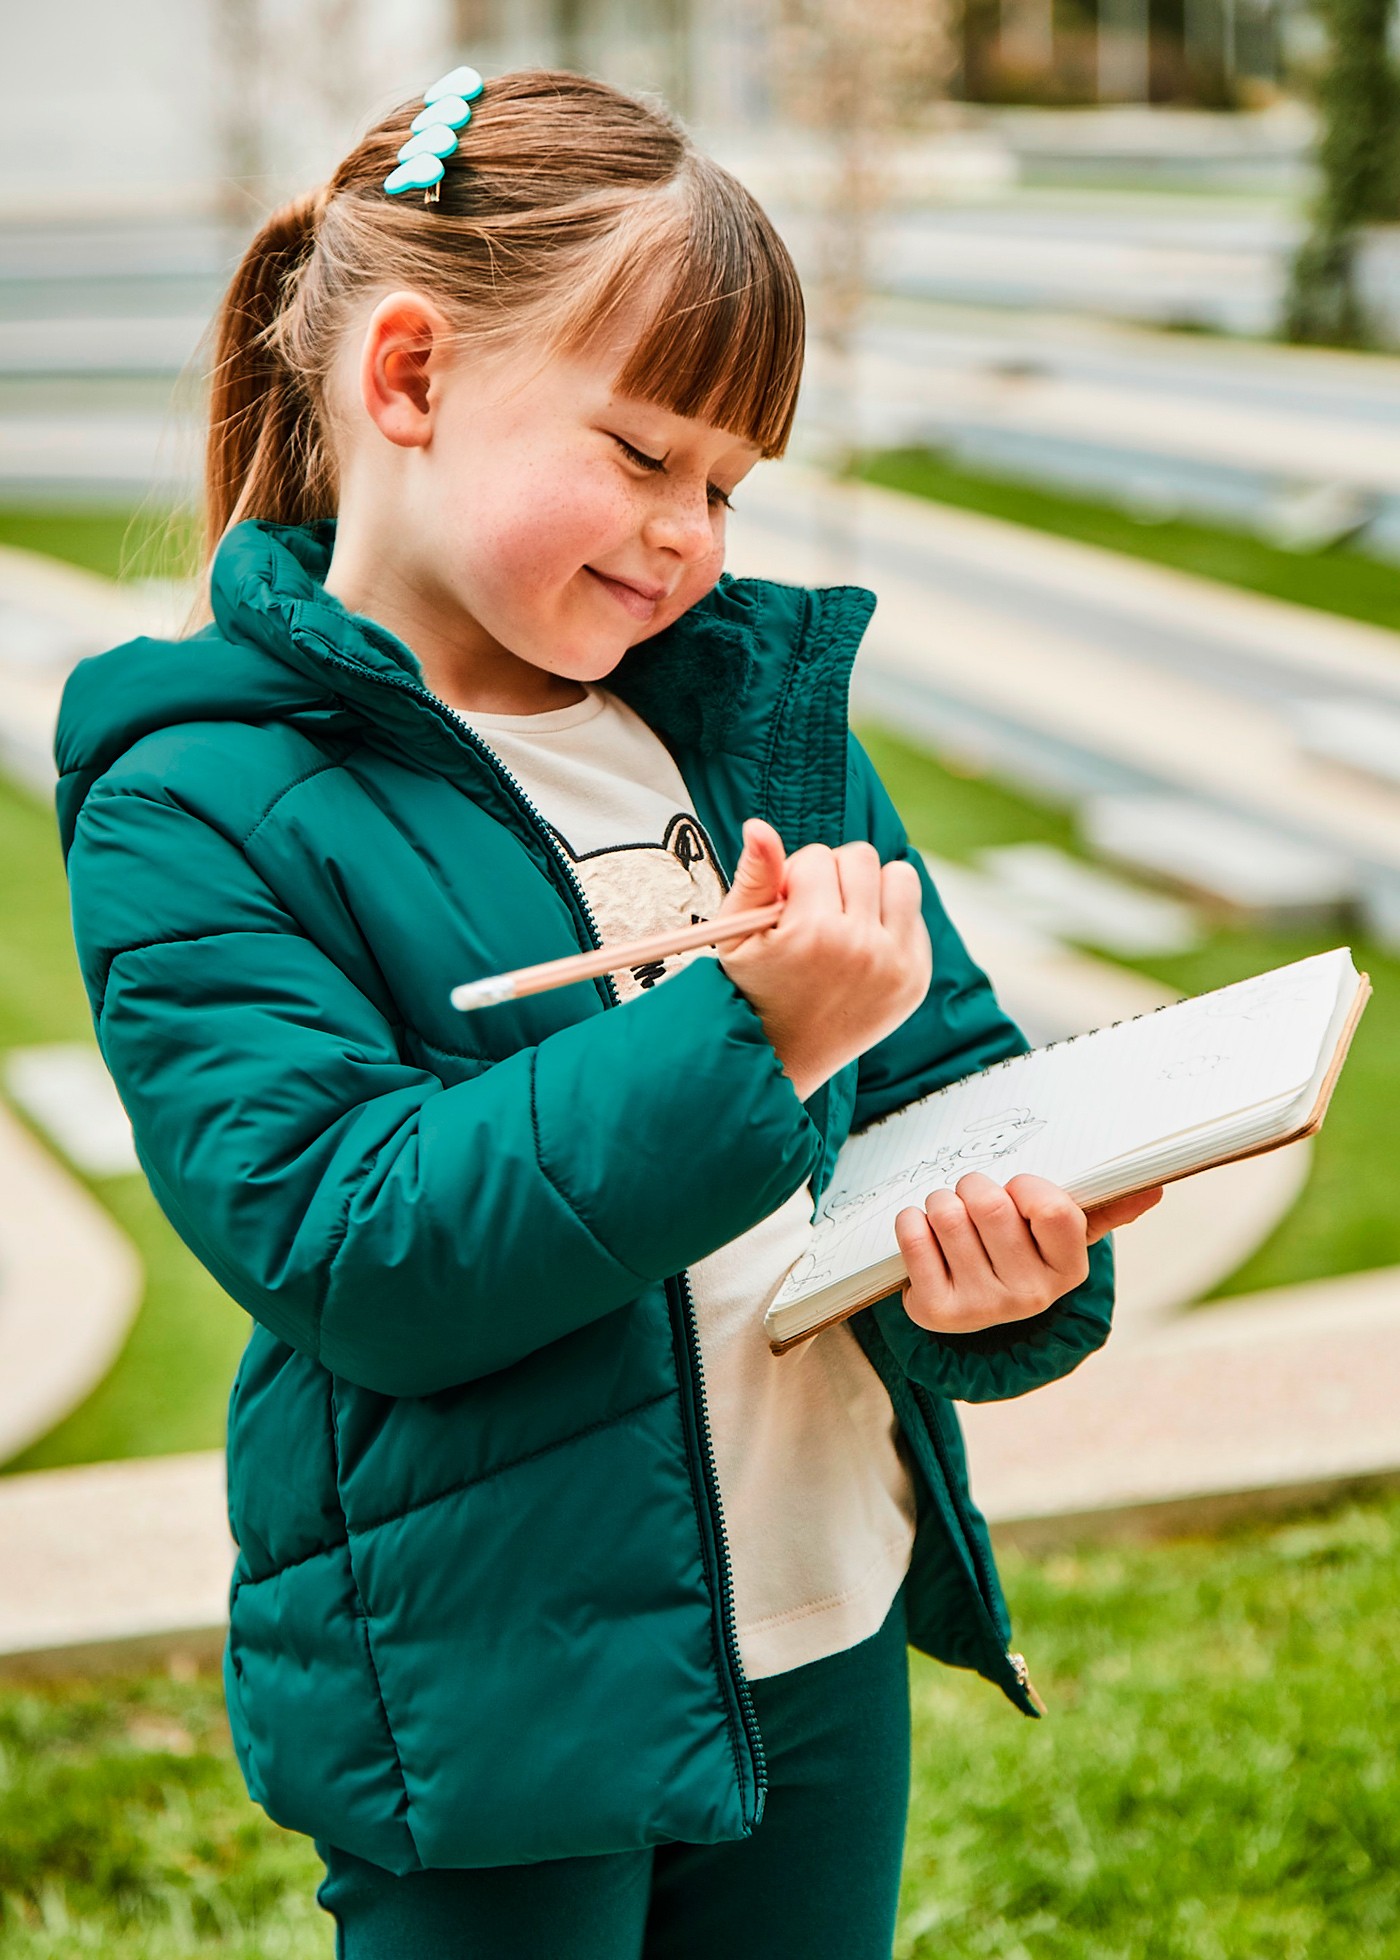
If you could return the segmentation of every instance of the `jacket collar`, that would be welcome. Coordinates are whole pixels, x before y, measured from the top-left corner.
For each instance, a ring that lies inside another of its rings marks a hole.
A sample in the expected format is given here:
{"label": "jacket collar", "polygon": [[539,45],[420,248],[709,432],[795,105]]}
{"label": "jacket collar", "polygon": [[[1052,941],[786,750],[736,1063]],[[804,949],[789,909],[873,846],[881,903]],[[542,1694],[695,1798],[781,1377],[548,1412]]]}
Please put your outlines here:
{"label": "jacket collar", "polygon": [[[815,680],[838,680],[843,709],[846,681],[874,597],[859,588],[834,588],[817,594],[723,575],[712,590],[663,632],[629,650],[606,683],[676,748],[710,754],[732,749],[753,753],[756,729],[767,727],[790,692],[790,669],[803,660],[840,671],[811,676]],[[419,691],[426,687],[421,666],[409,647],[372,620],[349,612],[323,588],[336,532],[333,520],[287,527],[252,519],[231,529],[218,549],[210,578],[215,620],[223,636],[255,645],[414,744],[424,739]],[[820,613],[825,631],[807,630]]]}

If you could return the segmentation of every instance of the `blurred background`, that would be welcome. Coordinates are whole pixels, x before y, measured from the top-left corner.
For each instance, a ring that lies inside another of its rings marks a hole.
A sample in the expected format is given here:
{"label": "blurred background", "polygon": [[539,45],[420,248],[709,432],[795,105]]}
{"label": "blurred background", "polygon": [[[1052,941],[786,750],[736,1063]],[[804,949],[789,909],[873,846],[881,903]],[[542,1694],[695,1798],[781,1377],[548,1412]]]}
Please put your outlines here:
{"label": "blurred background", "polygon": [[205,327],[245,241],[273,203],[322,179],[364,126],[449,66],[561,65],[661,95],[773,211],[802,269],[812,317],[808,375],[791,455],[745,481],[731,525],[731,570],[812,582],[859,579],[880,597],[853,679],[853,717],[971,948],[1032,1040],[1072,1033],[1343,943],[1375,989],[1318,1138],[1183,1182],[1117,1242],[1121,1303],[1114,1341],[1067,1381],[1011,1404],[965,1410],[975,1489],[999,1536],[1018,1633],[1051,1718],[1026,1726],[980,1684],[915,1659],[916,1765],[898,1960],[1400,1955],[1400,1778],[1391,1741],[1400,1681],[1393,1579],[1400,1528],[1400,1220],[1394,1163],[1400,1044],[1400,105],[1389,0],[604,0],[83,0],[5,20],[0,107],[0,1956],[330,1955],[311,1851],[248,1805],[230,1758],[216,1668],[229,1564],[220,1457],[226,1398],[248,1324],[166,1227],[139,1172],[75,971],[52,807],[51,727],[72,664],[139,631],[177,632],[192,596]]}

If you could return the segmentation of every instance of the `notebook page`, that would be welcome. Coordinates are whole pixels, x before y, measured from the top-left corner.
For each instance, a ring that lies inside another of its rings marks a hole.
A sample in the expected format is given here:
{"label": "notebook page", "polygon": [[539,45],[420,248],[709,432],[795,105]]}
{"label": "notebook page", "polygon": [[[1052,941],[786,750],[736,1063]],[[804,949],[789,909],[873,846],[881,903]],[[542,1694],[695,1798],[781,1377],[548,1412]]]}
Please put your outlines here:
{"label": "notebook page", "polygon": [[897,1249],[892,1225],[897,1212],[976,1169],[1003,1183],[1028,1170],[1067,1186],[1107,1161],[1147,1150],[1167,1137],[1212,1128],[1264,1103],[1284,1103],[1310,1080],[1341,990],[1353,971],[1348,948],[1340,948],[992,1067],[883,1120],[842,1147],[835,1177],[819,1205],[810,1245],[774,1298],[774,1306],[875,1264]]}

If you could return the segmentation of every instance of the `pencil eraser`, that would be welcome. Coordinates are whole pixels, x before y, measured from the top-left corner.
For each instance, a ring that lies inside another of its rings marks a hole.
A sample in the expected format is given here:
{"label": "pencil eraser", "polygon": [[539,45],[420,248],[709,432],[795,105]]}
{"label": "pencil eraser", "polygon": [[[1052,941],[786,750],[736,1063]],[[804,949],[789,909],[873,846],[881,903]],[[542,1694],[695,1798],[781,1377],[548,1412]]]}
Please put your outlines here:
{"label": "pencil eraser", "polygon": [[489,1005],[495,1004],[514,997],[513,983],[508,976],[492,976],[484,979],[459,985],[452,990],[450,1000],[453,1007],[463,1011],[469,1011]]}

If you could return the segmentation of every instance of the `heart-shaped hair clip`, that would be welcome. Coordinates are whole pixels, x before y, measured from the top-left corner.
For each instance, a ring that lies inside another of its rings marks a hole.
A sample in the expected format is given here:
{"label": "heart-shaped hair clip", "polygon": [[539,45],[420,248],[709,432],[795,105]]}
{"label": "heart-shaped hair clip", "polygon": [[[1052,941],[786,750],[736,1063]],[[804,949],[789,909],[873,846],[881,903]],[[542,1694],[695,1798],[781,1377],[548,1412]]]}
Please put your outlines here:
{"label": "heart-shaped hair clip", "polygon": [[423,95],[424,108],[412,119],[409,136],[397,153],[397,165],[384,180],[383,188],[390,196],[423,189],[425,204],[439,201],[441,182],[445,173],[445,160],[458,149],[458,133],[472,118],[471,102],[483,93],[484,81],[477,70],[462,65],[437,80]]}

